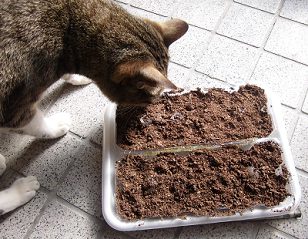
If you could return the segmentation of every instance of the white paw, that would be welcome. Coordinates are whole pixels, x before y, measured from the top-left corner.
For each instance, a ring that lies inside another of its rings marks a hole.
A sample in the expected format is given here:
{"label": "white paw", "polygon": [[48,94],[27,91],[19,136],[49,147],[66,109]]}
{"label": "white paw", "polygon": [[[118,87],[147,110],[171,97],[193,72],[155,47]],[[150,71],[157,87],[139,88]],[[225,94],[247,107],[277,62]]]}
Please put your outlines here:
{"label": "white paw", "polygon": [[6,169],[6,161],[3,155],[0,154],[0,175],[2,175]]}
{"label": "white paw", "polygon": [[40,185],[36,177],[32,176],[30,176],[26,177],[17,179],[12,185],[11,188],[12,191],[13,189],[18,196],[18,200],[20,204],[21,205],[27,202],[35,196],[37,190],[39,189]]}
{"label": "white paw", "polygon": [[60,137],[64,135],[69,131],[71,124],[71,118],[69,114],[67,113],[58,113],[46,119],[46,124],[47,122],[48,128],[47,133],[42,136],[44,138],[56,138]]}
{"label": "white paw", "polygon": [[90,84],[92,82],[89,78],[76,74],[71,74],[73,75],[66,76],[64,79],[69,83],[73,85],[83,85]]}

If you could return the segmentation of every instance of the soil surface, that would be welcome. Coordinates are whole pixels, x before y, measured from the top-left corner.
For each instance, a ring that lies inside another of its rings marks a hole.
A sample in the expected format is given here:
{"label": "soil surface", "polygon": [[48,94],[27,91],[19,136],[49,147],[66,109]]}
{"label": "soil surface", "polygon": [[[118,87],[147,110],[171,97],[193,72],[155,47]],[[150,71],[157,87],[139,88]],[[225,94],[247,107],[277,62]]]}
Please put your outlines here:
{"label": "soil surface", "polygon": [[126,109],[118,107],[116,120],[117,124],[117,144],[124,149],[135,150],[147,149],[205,143],[223,143],[242,139],[246,139],[256,137],[267,137],[272,131],[272,122],[267,110],[267,101],[263,90],[257,86],[247,85],[242,87],[237,91],[230,93],[221,89],[212,88],[205,94],[200,91],[193,91],[179,96],[172,96],[164,95],[159,101],[144,108]]}
{"label": "soil surface", "polygon": [[118,214],[123,218],[129,220],[134,220],[146,218],[179,217],[184,217],[188,215],[202,215],[209,216],[230,215],[261,205],[269,207],[277,205],[285,199],[288,194],[286,188],[288,173],[284,166],[278,168],[282,162],[280,147],[271,141],[253,146],[250,150],[244,151],[234,146],[229,146],[223,149],[190,153],[186,155],[176,155],[172,153],[164,153],[151,158],[130,155],[117,162],[116,169],[117,186],[116,191],[116,206]]}

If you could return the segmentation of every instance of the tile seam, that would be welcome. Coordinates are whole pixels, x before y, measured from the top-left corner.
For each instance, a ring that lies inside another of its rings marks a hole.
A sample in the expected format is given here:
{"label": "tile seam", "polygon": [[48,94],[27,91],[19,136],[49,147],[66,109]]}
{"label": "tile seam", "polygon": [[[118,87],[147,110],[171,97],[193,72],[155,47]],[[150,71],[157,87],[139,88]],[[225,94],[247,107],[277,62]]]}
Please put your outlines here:
{"label": "tile seam", "polygon": [[281,57],[287,60],[289,60],[301,65],[308,67],[308,63],[304,63],[290,58],[282,55],[278,53],[268,50],[264,49],[264,52],[270,53],[277,56]]}
{"label": "tile seam", "polygon": [[287,21],[299,24],[303,26],[308,27],[308,22],[307,24],[302,22],[300,22],[296,20],[290,19],[290,18],[279,15],[279,18],[283,19]]}
{"label": "tile seam", "polygon": [[37,224],[38,224],[46,209],[49,205],[52,202],[53,198],[52,192],[42,187],[40,187],[39,191],[41,191],[47,195],[47,198],[41,209],[39,213],[32,223],[30,227],[28,229],[23,239],[28,239],[34,231],[35,228]]}
{"label": "tile seam", "polygon": [[[289,239],[297,239],[299,238],[292,235],[277,228],[269,224],[268,223],[270,222],[266,222],[266,226],[267,226],[275,230],[280,232],[281,233],[285,236],[289,237]],[[288,239],[287,237],[286,239]]]}
{"label": "tile seam", "polygon": [[306,178],[308,178],[308,172],[303,169],[296,167],[297,173],[302,176]]}
{"label": "tile seam", "polygon": [[274,14],[274,16],[271,23],[270,27],[268,28],[266,33],[263,39],[263,41],[260,47],[258,47],[258,58],[253,68],[252,67],[252,71],[246,82],[250,82],[252,78],[260,60],[262,55],[265,50],[265,47],[268,40],[272,32],[277,21],[278,17],[283,5],[285,0],[281,0],[279,4],[279,6],[277,10]]}
{"label": "tile seam", "polygon": [[279,7],[282,0],[280,0],[279,4],[278,4],[279,6],[277,7],[275,12],[271,12],[263,9],[261,9],[257,7],[253,6],[240,2],[234,0],[232,1],[240,5],[251,8],[257,10],[267,13],[274,14],[279,10]]}
{"label": "tile seam", "polygon": [[[217,21],[213,29],[214,30],[208,31],[210,32],[210,36],[209,36],[205,45],[200,51],[201,52],[205,54],[206,54],[207,50],[215,36],[216,34],[217,36],[217,31],[223,20],[227,14],[229,10],[234,3],[232,0],[228,0],[223,12]],[[196,70],[203,56],[201,53],[200,56],[197,58],[192,66],[193,69]],[[205,74],[202,72],[201,72],[201,73]]]}

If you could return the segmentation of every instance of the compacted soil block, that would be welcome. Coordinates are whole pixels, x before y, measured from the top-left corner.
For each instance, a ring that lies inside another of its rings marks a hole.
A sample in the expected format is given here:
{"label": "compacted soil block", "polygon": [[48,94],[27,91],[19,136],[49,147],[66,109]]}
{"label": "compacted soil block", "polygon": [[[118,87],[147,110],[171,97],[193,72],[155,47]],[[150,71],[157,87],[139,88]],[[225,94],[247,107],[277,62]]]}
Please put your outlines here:
{"label": "compacted soil block", "polygon": [[257,137],[267,137],[272,131],[272,125],[270,115],[268,114],[266,97],[263,90],[257,86],[247,85],[242,87],[237,91],[231,93],[220,89],[211,89],[206,93],[197,90],[182,95],[172,96],[164,95],[161,100],[144,108],[136,108],[127,110],[122,107],[118,107],[116,120],[117,126],[117,143],[122,149],[135,150],[148,149],[195,144],[222,143]]}
{"label": "compacted soil block", "polygon": [[228,146],[214,150],[208,150],[178,155],[171,153],[164,153],[150,158],[138,155],[128,155],[116,163],[116,209],[121,218],[129,220],[135,220],[147,218],[168,217],[184,217],[188,215],[207,216],[215,216],[230,215],[260,206],[273,207],[283,201],[288,195],[286,187],[288,176],[287,171],[283,165],[281,150],[277,144],[272,142],[257,144],[245,152],[236,146]]}

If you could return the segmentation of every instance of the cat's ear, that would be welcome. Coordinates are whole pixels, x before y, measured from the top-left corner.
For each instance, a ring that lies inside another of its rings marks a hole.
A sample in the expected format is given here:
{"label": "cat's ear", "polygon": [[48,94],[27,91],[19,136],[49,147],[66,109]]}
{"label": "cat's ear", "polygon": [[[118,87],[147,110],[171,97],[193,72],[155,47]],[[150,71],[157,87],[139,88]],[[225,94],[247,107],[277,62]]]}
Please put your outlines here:
{"label": "cat's ear", "polygon": [[171,19],[164,22],[160,22],[160,23],[147,20],[147,22],[149,22],[161,33],[164,40],[166,46],[169,47],[173,42],[177,40],[184,35],[187,31],[189,27],[187,23],[185,21],[178,19]]}
{"label": "cat's ear", "polygon": [[167,47],[184,35],[187,31],[188,29],[188,25],[186,22],[179,19],[172,19],[158,24],[162,27],[162,31],[163,37],[165,43]]}
{"label": "cat's ear", "polygon": [[142,89],[148,89],[148,91],[151,91],[151,88],[168,90],[174,90],[179,89],[166,77],[156,68],[152,65],[147,65],[140,70],[140,74],[143,76],[139,82],[137,82],[137,88]]}
{"label": "cat's ear", "polygon": [[158,91],[169,89],[178,89],[174,84],[155,67],[151,63],[137,62],[129,62],[118,65],[111,79],[116,83],[125,85],[126,84],[134,84],[137,89],[141,89],[145,90],[154,95],[158,93]]}

